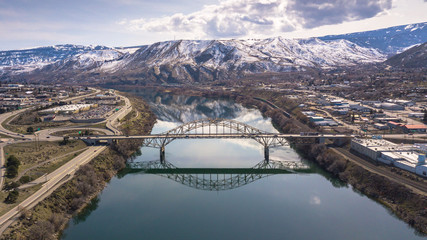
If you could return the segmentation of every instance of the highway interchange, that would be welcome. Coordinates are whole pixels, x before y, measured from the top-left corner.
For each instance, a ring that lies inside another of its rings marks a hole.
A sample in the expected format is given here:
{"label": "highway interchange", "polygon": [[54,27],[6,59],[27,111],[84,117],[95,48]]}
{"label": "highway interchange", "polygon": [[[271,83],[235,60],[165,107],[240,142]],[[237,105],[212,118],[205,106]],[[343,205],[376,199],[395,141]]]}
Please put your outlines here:
{"label": "highway interchange", "polygon": [[[48,196],[56,189],[72,177],[79,167],[87,163],[106,149],[106,146],[89,146],[86,150],[54,171],[39,178],[29,183],[29,185],[43,184],[41,188],[18,205],[0,217],[0,235],[18,216],[20,211],[24,208],[29,209]],[[0,163],[3,167],[5,163],[3,147],[8,144],[32,141],[33,142],[38,134],[37,141],[61,141],[64,137],[53,136],[52,133],[73,130],[95,130],[108,135],[122,134],[118,128],[120,124],[118,120],[126,116],[132,109],[129,99],[123,96],[119,96],[126,103],[119,110],[110,114],[105,121],[107,129],[93,128],[89,126],[81,127],[65,127],[53,128],[42,130],[33,135],[25,135],[13,132],[4,128],[2,124],[8,119],[21,113],[28,109],[23,109],[3,114],[0,115],[0,133],[12,137],[11,141],[0,143]],[[93,93],[67,99],[67,101],[75,101],[90,95],[98,94],[100,90],[94,90]],[[0,168],[0,189],[2,189],[5,175],[5,167]]]}

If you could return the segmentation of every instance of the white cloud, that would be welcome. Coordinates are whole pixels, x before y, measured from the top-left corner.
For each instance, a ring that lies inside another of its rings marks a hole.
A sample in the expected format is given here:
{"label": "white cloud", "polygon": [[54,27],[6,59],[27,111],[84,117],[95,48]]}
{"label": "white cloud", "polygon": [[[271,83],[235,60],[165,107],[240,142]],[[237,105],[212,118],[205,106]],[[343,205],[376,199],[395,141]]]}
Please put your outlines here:
{"label": "white cloud", "polygon": [[120,24],[125,25],[129,30],[139,32],[170,33],[185,38],[199,39],[214,38],[247,37],[256,36],[275,35],[300,29],[312,28],[324,25],[334,24],[361,19],[370,18],[382,13],[391,8],[391,0],[355,0],[351,1],[333,0],[307,0],[303,1],[293,0],[223,0],[215,5],[205,5],[201,10],[186,14],[178,13],[168,16],[156,18],[144,18],[120,21]]}

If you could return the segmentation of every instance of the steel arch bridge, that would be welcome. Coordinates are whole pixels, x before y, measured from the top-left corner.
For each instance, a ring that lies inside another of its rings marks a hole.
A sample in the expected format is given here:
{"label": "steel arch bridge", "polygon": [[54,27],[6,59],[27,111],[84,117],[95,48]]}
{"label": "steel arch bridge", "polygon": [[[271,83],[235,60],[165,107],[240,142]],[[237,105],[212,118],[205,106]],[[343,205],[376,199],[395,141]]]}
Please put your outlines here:
{"label": "steel arch bridge", "polygon": [[226,119],[204,119],[190,122],[189,122],[163,133],[147,135],[119,135],[89,136],[78,138],[83,140],[88,144],[92,145],[104,143],[111,143],[115,141],[137,139],[143,141],[143,146],[149,147],[160,148],[160,160],[165,162],[165,146],[177,139],[219,139],[223,138],[234,139],[252,139],[261,144],[264,148],[264,153],[265,161],[269,162],[269,148],[273,147],[289,145],[288,140],[295,142],[296,140],[311,144],[316,143],[324,143],[325,139],[332,139],[338,142],[354,137],[353,135],[345,135],[310,133],[291,134],[269,133],[243,123],[234,120]]}
{"label": "steel arch bridge", "polygon": [[276,134],[266,132],[246,124],[234,120],[218,118],[219,119],[202,119],[186,123],[168,131],[157,135],[152,135],[152,138],[144,139],[144,146],[151,147],[160,148],[160,160],[163,162],[165,158],[165,146],[176,139],[189,138],[194,139],[205,138],[203,139],[216,138],[237,138],[241,139],[247,138],[253,139],[264,146],[265,161],[269,162],[269,148],[271,147],[284,146],[289,145],[285,137],[280,136]]}
{"label": "steel arch bridge", "polygon": [[148,162],[137,162],[129,163],[128,167],[134,170],[139,170],[147,173],[156,174],[182,184],[196,189],[210,191],[219,191],[228,190],[240,187],[269,176],[276,174],[288,174],[300,172],[309,172],[309,167],[301,162],[285,161],[263,161],[250,168],[228,169],[216,168],[218,169],[192,168],[188,169],[184,168],[178,168],[168,162],[154,161],[150,161]]}
{"label": "steel arch bridge", "polygon": [[217,118],[219,119],[203,119],[190,122],[184,124],[165,132],[158,134],[158,137],[154,136],[144,141],[144,146],[151,147],[160,148],[165,146],[176,139],[185,137],[186,138],[251,138],[263,145],[271,147],[289,145],[285,137],[281,137],[276,134],[269,133],[258,129],[249,125],[234,120]]}

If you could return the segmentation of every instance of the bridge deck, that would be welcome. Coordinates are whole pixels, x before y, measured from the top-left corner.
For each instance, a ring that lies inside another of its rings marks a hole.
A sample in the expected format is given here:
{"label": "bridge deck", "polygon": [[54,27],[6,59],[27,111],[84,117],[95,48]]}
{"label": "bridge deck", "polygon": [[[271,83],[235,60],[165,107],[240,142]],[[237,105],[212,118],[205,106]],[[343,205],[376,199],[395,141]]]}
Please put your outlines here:
{"label": "bridge deck", "polygon": [[222,133],[218,134],[163,134],[141,135],[102,135],[96,136],[80,137],[80,139],[108,140],[133,139],[155,139],[153,138],[162,139],[167,139],[171,138],[178,139],[187,139],[210,138],[271,138],[326,138],[330,139],[339,138],[352,138],[354,135],[345,135],[341,134],[337,135],[331,134],[307,135],[291,134],[255,134],[237,133],[225,134]]}
{"label": "bridge deck", "polygon": [[234,174],[281,174],[292,173],[291,171],[284,169],[262,169],[242,168],[178,168],[174,169],[153,169],[141,170],[147,173],[158,174],[225,174],[229,175]]}

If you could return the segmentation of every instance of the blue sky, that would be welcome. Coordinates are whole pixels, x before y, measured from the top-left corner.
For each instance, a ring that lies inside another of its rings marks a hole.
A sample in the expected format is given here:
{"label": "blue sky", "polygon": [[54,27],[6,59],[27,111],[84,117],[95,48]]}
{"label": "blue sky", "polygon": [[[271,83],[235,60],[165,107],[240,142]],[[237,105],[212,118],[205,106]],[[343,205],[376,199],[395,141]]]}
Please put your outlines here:
{"label": "blue sky", "polygon": [[427,21],[427,0],[206,0],[159,0],[155,1],[141,0],[75,0],[71,1],[59,0],[0,0],[0,49],[5,50],[66,43],[88,45],[125,46],[140,45],[175,39],[219,39],[242,38],[264,38],[277,36],[290,37],[307,37],[354,32]]}

